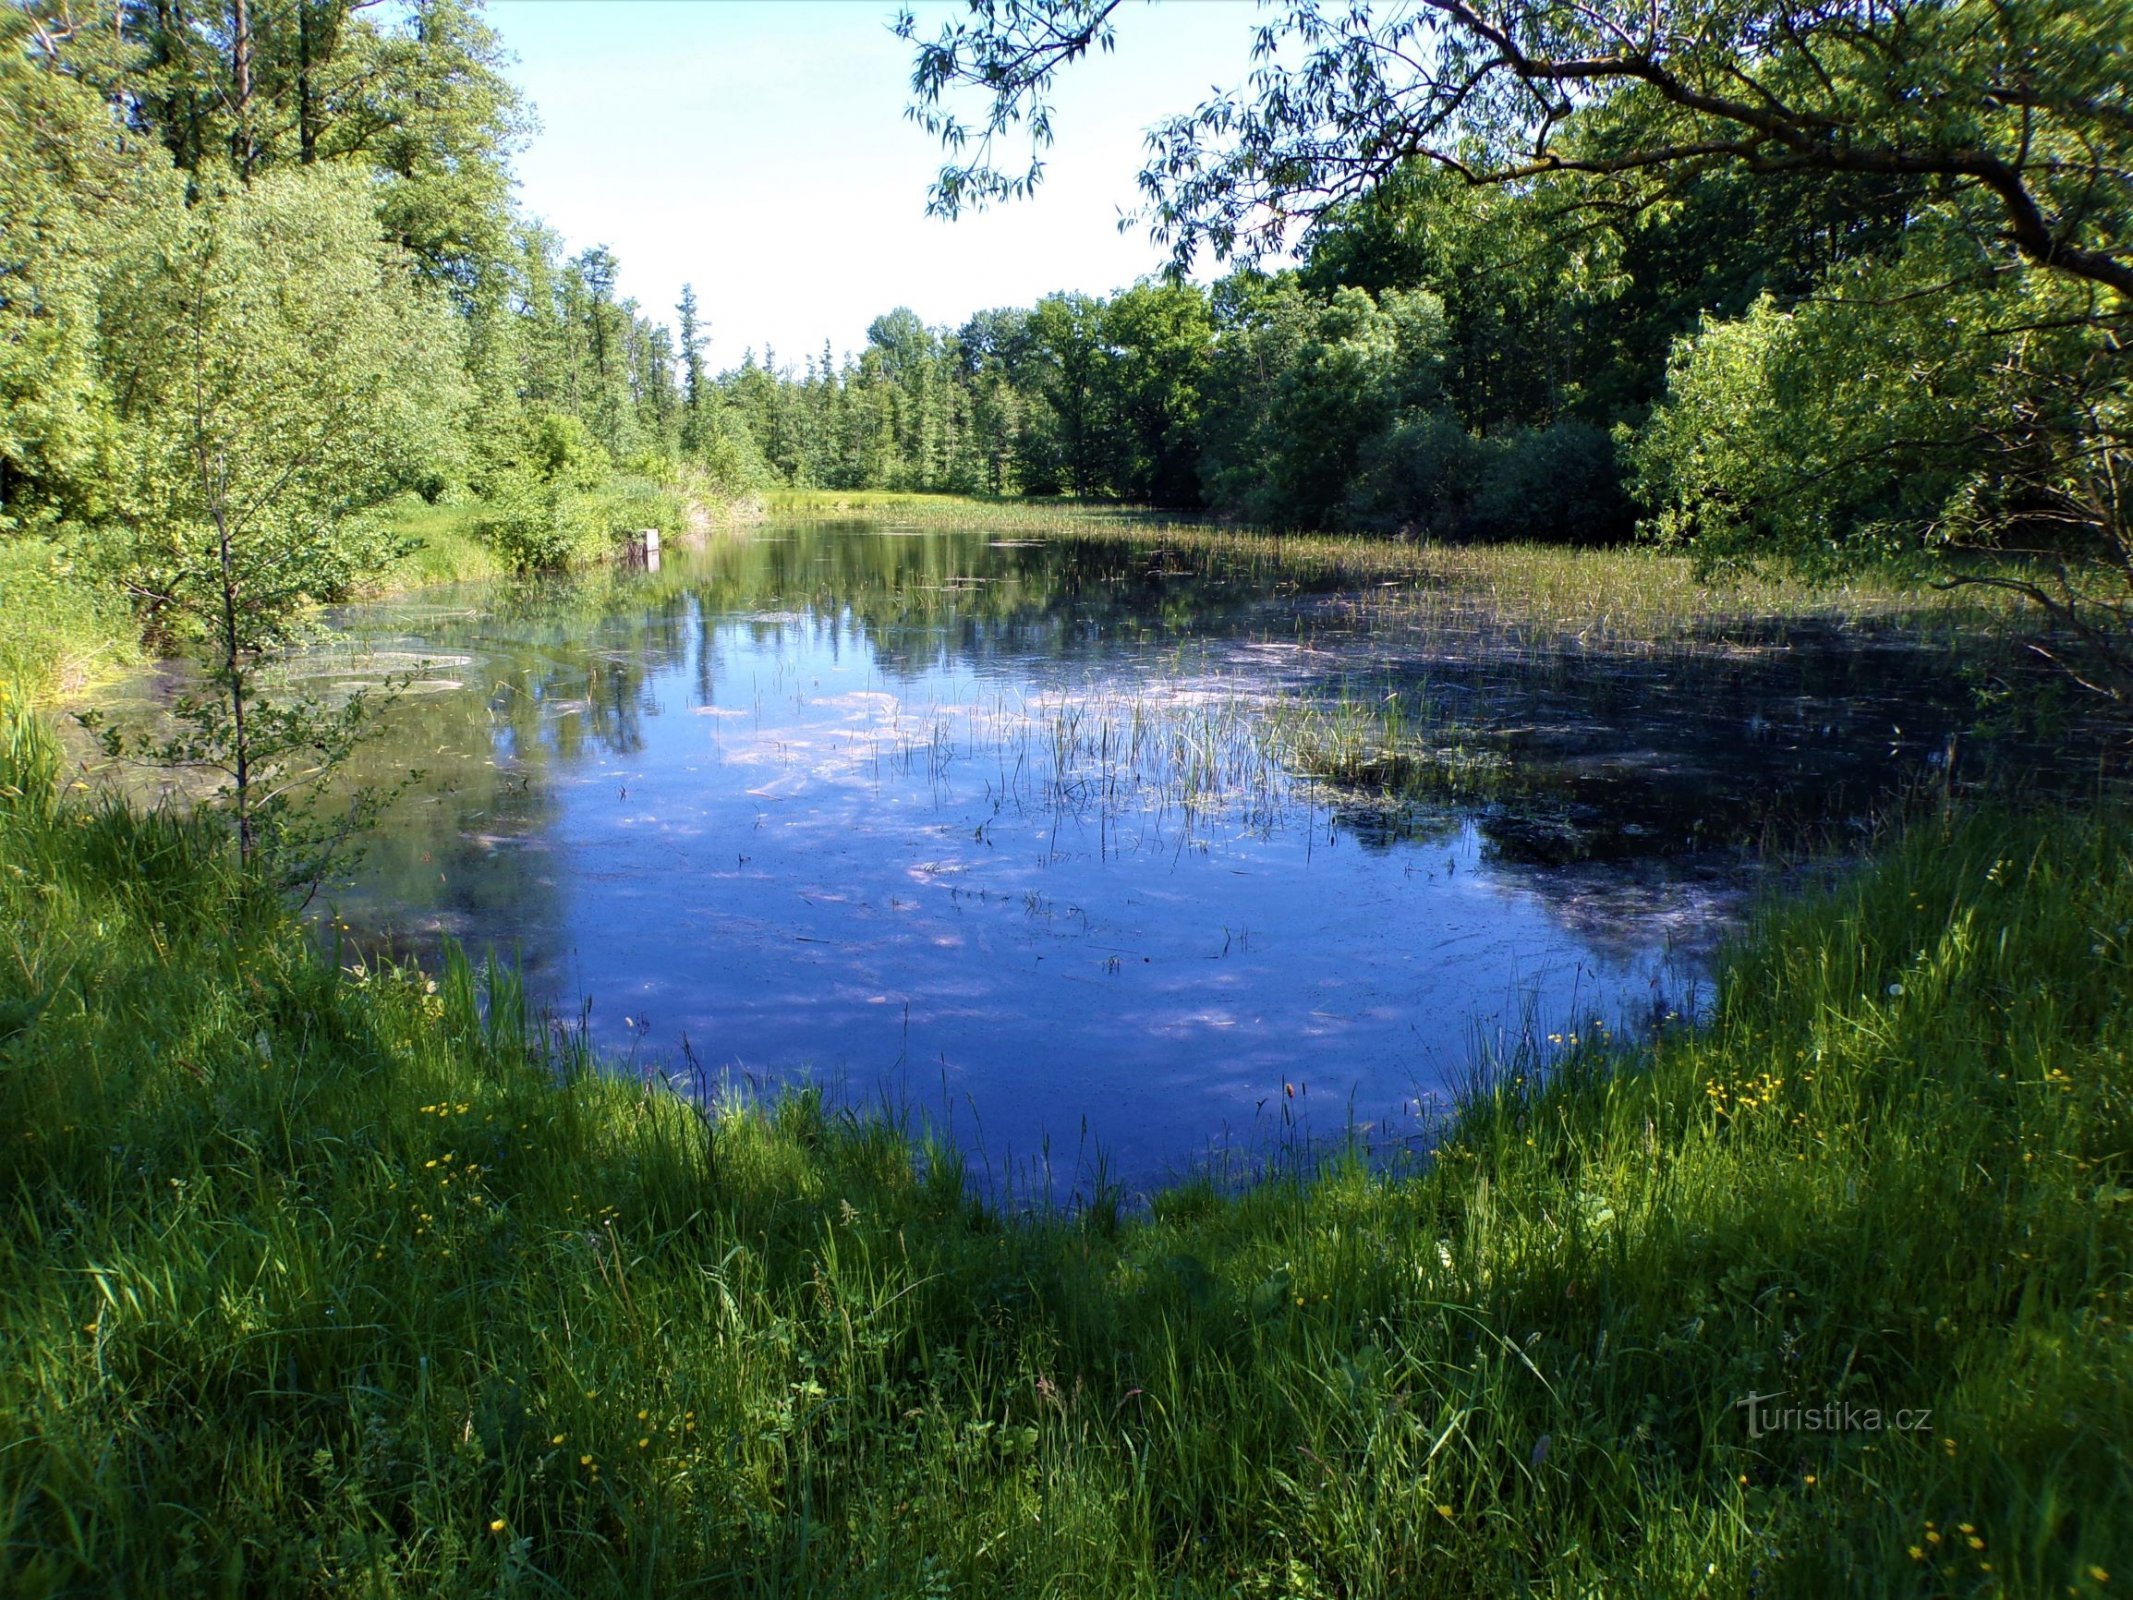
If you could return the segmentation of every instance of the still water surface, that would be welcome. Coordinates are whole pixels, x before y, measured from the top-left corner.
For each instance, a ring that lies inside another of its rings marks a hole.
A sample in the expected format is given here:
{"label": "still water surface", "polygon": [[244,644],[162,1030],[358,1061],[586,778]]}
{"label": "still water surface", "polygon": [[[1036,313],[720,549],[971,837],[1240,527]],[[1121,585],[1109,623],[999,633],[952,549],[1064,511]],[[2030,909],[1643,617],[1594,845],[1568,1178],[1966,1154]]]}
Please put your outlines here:
{"label": "still water surface", "polygon": [[[377,778],[420,768],[334,910],[361,935],[421,952],[445,936],[522,961],[533,989],[636,1070],[674,1070],[688,1048],[713,1076],[763,1090],[813,1080],[848,1102],[885,1102],[948,1128],[976,1162],[1063,1197],[1086,1184],[1099,1151],[1110,1176],[1143,1184],[1225,1148],[1244,1153],[1358,1127],[1380,1148],[1414,1140],[1481,1054],[1594,1025],[1635,1028],[1698,1005],[1712,949],[1754,884],[1748,855],[1725,842],[1772,816],[1843,817],[1921,771],[1962,717],[1958,699],[1884,643],[1827,635],[1758,651],[1686,651],[1617,660],[1511,652],[1435,607],[1407,618],[1327,584],[1279,583],[1156,547],[835,524],[783,525],[666,558],[665,569],[552,584],[435,590],[349,610],[316,675],[344,683],[427,662],[368,759]],[[1388,693],[1515,752],[1520,780],[1508,789],[1448,795],[1312,782],[1273,730],[1310,706],[1383,704]]]}

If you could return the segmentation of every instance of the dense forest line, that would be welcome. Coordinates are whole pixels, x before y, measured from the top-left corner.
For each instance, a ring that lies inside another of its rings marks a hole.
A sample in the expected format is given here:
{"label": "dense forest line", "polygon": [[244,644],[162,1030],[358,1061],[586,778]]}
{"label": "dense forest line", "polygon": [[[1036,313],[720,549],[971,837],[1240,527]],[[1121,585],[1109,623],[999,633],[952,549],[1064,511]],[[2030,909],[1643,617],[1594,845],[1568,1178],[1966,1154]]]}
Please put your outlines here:
{"label": "dense forest line", "polygon": [[[1316,216],[1287,268],[1238,265],[1211,285],[1153,277],[1104,297],[1068,292],[933,328],[905,308],[878,317],[861,352],[707,370],[708,313],[686,289],[670,319],[620,295],[612,252],[566,248],[511,201],[509,161],[531,122],[473,0],[415,0],[388,21],[353,0],[96,6],[41,0],[1,12],[0,128],[12,153],[0,205],[10,256],[0,355],[0,537],[21,569],[25,540],[108,576],[151,613],[167,600],[178,525],[208,518],[175,461],[199,454],[177,394],[190,378],[162,354],[174,327],[251,349],[250,369],[215,381],[256,390],[329,345],[348,400],[331,425],[363,467],[318,483],[303,505],[335,525],[397,493],[481,501],[490,542],[521,567],[559,562],[588,537],[589,493],[618,470],[739,495],[767,485],[1092,497],[1198,509],[1269,526],[1598,542],[1644,533],[1726,553],[1832,556],[1977,545],[2116,558],[2124,552],[2123,299],[2107,284],[2028,263],[1963,187],[1932,171],[1682,169],[1657,185],[1568,168],[1491,186],[1415,158]],[[305,303],[243,306],[246,276],[328,285]],[[335,247],[305,253],[271,242],[338,227]]]}
{"label": "dense forest line", "polygon": [[1823,569],[1893,556],[2015,551],[2056,571],[2101,578],[2072,604],[2106,636],[2126,554],[2124,300],[2091,281],[2031,269],[1937,177],[1867,172],[1752,173],[1716,165],[1629,196],[1614,177],[1564,171],[1514,186],[1477,186],[1445,168],[1411,161],[1362,197],[1325,209],[1285,270],[1240,266],[1210,286],[1151,278],[1105,298],[1066,293],[933,329],[903,308],[878,318],[858,356],[810,358],[797,372],[751,359],[716,385],[775,481],[832,488],[1088,496],[1195,509],[1275,528],[1339,528],[1440,538],[1608,542],[1641,535],[1720,557],[1795,559]]}
{"label": "dense forest line", "polygon": [[793,371],[753,358],[716,379],[721,402],[744,421],[756,454],[778,483],[827,488],[1082,496],[1200,509],[1270,526],[1599,542],[1629,537],[1638,517],[1684,499],[1693,487],[1667,453],[1668,431],[1700,425],[1687,392],[1713,360],[1702,334],[1798,305],[1835,277],[1886,259],[1921,198],[1900,183],[1812,178],[1771,185],[1720,173],[1691,185],[1680,204],[1651,212],[1596,207],[1590,189],[1567,180],[1535,195],[1483,189],[1418,165],[1361,202],[1334,210],[1310,233],[1296,265],[1272,273],[1243,266],[1209,286],[1151,278],[1105,298],[1066,292],[936,329],[901,307],[872,323],[864,350],[839,362],[828,348]]}

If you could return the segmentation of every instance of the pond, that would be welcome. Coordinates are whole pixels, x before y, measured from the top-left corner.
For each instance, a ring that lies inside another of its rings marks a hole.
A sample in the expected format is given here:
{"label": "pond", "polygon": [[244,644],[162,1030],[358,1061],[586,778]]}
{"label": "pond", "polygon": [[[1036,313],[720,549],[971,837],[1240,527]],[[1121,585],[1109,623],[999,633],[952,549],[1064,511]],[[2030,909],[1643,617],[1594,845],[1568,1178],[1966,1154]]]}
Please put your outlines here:
{"label": "pond", "polygon": [[1408,605],[1339,577],[1272,581],[1259,569],[1155,542],[817,522],[773,525],[667,557],[659,571],[433,590],[347,609],[307,673],[326,684],[426,664],[363,759],[372,781],[419,769],[330,910],[355,938],[421,954],[447,937],[521,962],[533,989],[625,1070],[705,1076],[756,1093],[804,1082],[948,1131],[977,1166],[1063,1200],[1103,1176],[1136,1187],[1224,1153],[1246,1160],[1344,1135],[1388,1151],[1418,1142],[1479,1062],[1542,1058],[1585,1029],[1645,1029],[1706,1003],[1712,952],[1758,879],[1753,841],[1775,829],[1861,817],[1899,785],[1929,779],[1967,719],[1967,695],[1930,651],[1840,629],[1774,631],[1758,644],[1611,652],[1515,644],[1455,597]]}

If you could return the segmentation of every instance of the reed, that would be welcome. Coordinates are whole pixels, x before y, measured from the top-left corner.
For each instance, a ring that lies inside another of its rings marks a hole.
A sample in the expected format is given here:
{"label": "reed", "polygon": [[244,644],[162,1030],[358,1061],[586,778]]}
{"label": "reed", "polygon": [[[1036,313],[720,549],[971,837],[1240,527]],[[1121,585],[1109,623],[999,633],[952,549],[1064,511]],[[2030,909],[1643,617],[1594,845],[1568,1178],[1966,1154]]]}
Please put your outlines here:
{"label": "reed", "polygon": [[1254,582],[1346,589],[1335,615],[1360,626],[1392,621],[1491,631],[1498,641],[1593,649],[1778,644],[1799,625],[1900,627],[1911,632],[1999,630],[2027,621],[2019,605],[1996,591],[1946,588],[1939,568],[1890,566],[1828,581],[1784,570],[1710,570],[1681,553],[1643,545],[1594,548],[1525,542],[1451,545],[1357,534],[1282,534],[1136,507],[1071,501],[988,500],[945,495],[785,489],[767,492],[764,507],[770,517],[848,519],[918,528],[987,529],[1028,537],[1101,540],[1145,547],[1152,564],[1175,562],[1188,572],[1213,572]]}

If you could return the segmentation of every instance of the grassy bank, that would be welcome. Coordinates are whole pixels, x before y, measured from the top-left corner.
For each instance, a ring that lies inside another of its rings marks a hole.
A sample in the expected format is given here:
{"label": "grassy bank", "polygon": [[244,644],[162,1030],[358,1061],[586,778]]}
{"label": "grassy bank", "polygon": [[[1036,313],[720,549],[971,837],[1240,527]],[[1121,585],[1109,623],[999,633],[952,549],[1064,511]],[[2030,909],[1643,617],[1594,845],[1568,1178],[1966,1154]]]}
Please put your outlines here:
{"label": "grassy bank", "polygon": [[[0,540],[0,685],[13,684],[39,706],[77,697],[139,665],[145,658],[140,618],[110,575],[84,569],[64,548],[41,539]],[[410,494],[385,508],[391,526],[411,548],[367,587],[371,593],[389,593],[436,584],[491,579],[509,575],[510,563],[484,534],[483,521],[492,508],[472,500],[433,505]],[[754,505],[729,503],[689,483],[671,489],[641,478],[620,477],[583,497],[584,538],[571,555],[571,565],[588,565],[614,557],[616,529],[658,526],[669,539],[701,534],[718,524],[754,514]]]}
{"label": "grassy bank", "polygon": [[378,592],[391,592],[433,584],[488,579],[507,575],[508,566],[476,531],[483,508],[481,502],[468,500],[433,505],[408,495],[388,507],[394,531],[412,546],[406,554],[376,581]]}
{"label": "grassy bank", "polygon": [[[1151,1212],[1003,1218],[893,1129],[797,1100],[702,1121],[679,1097],[604,1075],[531,1016],[509,976],[337,972],[197,822],[53,799],[51,753],[32,723],[10,714],[0,764],[0,1177],[0,1592],[49,1593],[736,1594],[2109,1594],[2133,1579],[2133,1374],[2128,1046],[2133,1046],[2133,856],[2117,823],[2043,817],[1923,825],[1830,897],[1768,914],[1731,962],[1711,1027],[1640,1052],[1595,1038],[1548,1084],[1514,1074],[1474,1099],[1427,1169],[1396,1180],[1351,1167],[1230,1197],[1190,1184],[1156,1195]],[[1772,1417],[1851,1406],[1848,1429]],[[1744,1396],[1773,1397],[1751,1438]]]}
{"label": "grassy bank", "polygon": [[20,685],[41,702],[80,692],[122,673],[142,658],[138,625],[123,597],[80,571],[64,550],[40,538],[0,539],[0,682]]}
{"label": "grassy bank", "polygon": [[[587,566],[616,557],[619,530],[657,527],[668,541],[701,532],[752,509],[719,498],[697,483],[664,484],[645,478],[621,474],[595,490],[571,498],[569,537],[563,553],[565,566]],[[432,584],[486,579],[508,575],[513,566],[492,525],[499,508],[471,499],[433,505],[408,495],[388,508],[394,528],[413,548],[373,584],[375,592],[393,592]]]}

